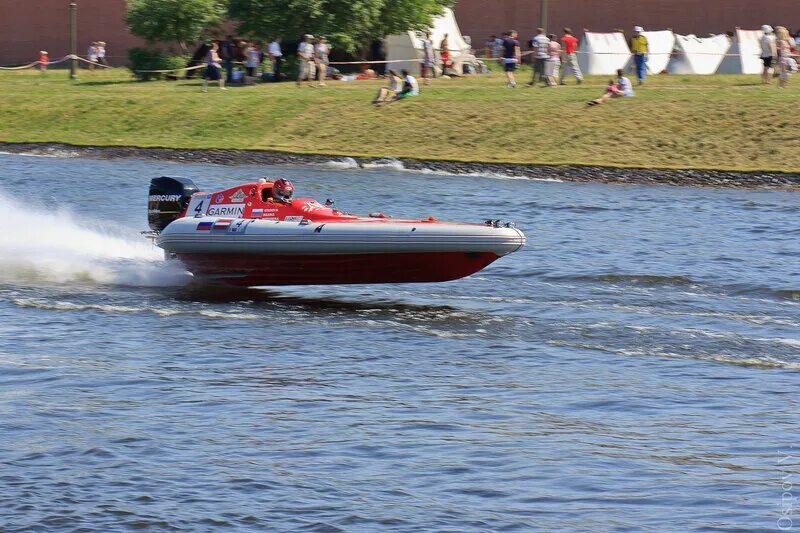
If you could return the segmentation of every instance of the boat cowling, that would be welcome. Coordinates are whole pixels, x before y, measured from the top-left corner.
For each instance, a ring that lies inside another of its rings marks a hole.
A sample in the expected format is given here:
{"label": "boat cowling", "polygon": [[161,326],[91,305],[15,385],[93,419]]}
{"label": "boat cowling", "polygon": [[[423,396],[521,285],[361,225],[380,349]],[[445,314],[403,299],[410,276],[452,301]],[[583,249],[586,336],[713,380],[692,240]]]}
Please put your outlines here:
{"label": "boat cowling", "polygon": [[151,180],[150,184],[148,202],[148,224],[152,231],[161,232],[168,224],[182,216],[192,197],[199,189],[191,179],[179,177],[159,177]]}

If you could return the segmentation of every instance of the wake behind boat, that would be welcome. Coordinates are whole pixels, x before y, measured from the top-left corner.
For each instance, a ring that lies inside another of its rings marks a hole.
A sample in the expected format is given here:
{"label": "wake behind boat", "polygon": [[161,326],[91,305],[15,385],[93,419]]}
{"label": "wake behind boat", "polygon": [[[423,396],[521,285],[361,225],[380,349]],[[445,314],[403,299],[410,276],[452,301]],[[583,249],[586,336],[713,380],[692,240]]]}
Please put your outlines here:
{"label": "wake behind boat", "polygon": [[324,205],[310,198],[293,198],[294,186],[286,180],[269,181],[264,179],[212,193],[201,192],[190,179],[162,177],[151,180],[148,204],[148,221],[156,243],[170,257],[179,259],[196,277],[241,286],[272,285],[438,282],[462,278],[479,271],[501,257],[517,250],[525,244],[525,235],[511,223],[501,224],[495,219],[481,224],[443,222],[431,217],[420,220],[393,219],[381,213],[361,218],[335,209],[330,201]]}

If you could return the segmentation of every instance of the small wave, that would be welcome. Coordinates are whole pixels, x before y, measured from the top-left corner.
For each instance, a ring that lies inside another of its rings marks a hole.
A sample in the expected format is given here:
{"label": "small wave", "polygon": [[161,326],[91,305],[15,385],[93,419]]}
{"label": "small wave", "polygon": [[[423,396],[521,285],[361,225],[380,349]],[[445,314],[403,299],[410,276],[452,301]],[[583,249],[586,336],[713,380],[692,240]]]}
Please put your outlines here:
{"label": "small wave", "polygon": [[357,169],[361,167],[355,159],[348,157],[342,159],[338,160],[332,160],[321,164],[321,166],[341,170]]}
{"label": "small wave", "polygon": [[406,169],[403,163],[397,159],[391,158],[385,158],[366,163],[363,163],[362,168],[369,170],[386,170],[405,171]]}
{"label": "small wave", "polygon": [[672,276],[668,276],[641,274],[598,274],[594,275],[583,275],[561,276],[547,277],[551,280],[563,281],[578,281],[597,282],[620,283],[628,283],[646,285],[693,285],[697,282],[687,277],[678,275]]}
{"label": "small wave", "polygon": [[16,152],[0,151],[0,155],[11,155],[23,157],[55,158],[75,158],[80,156],[79,152],[57,149],[45,149],[43,150],[34,150],[26,152]]}

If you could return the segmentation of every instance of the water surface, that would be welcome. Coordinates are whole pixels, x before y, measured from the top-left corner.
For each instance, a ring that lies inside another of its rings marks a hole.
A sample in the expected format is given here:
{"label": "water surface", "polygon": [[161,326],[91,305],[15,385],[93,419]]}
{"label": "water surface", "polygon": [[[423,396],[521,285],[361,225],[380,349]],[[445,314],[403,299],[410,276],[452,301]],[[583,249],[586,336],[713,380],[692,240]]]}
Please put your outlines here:
{"label": "water surface", "polygon": [[[0,528],[4,531],[108,531],[150,527],[154,530],[203,531],[223,529],[293,531],[776,531],[781,510],[782,478],[798,475],[800,352],[800,232],[797,193],[646,186],[616,186],[412,173],[393,168],[236,167],[0,155],[0,408]],[[492,218],[513,219],[528,236],[528,246],[470,278],[445,284],[227,289],[195,285],[181,268],[161,262],[161,254],[143,239],[148,179],[161,175],[189,176],[206,189],[220,189],[261,175],[292,178],[301,195],[337,199],[337,206],[350,212],[477,221]]]}

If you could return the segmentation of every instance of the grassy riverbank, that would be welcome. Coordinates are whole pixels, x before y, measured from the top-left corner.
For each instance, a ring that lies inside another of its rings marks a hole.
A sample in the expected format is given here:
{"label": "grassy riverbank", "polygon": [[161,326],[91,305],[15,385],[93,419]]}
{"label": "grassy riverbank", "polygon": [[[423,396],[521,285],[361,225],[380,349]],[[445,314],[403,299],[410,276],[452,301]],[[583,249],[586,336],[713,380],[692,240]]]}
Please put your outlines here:
{"label": "grassy riverbank", "polygon": [[264,149],[301,153],[539,164],[572,164],[676,168],[800,171],[800,139],[792,118],[800,90],[800,76],[785,90],[760,85],[756,76],[655,76],[632,98],[589,109],[584,102],[601,94],[607,78],[592,78],[580,86],[505,89],[500,73],[461,79],[438,80],[417,98],[377,109],[368,104],[381,82],[330,82],[326,88],[297,87],[294,83],[266,84],[200,93],[198,81],[135,83],[124,69],[107,72],[82,72],[79,81],[69,82],[65,71],[0,73],[0,142],[60,142],[80,145],[191,148]]}

